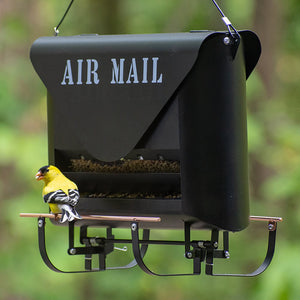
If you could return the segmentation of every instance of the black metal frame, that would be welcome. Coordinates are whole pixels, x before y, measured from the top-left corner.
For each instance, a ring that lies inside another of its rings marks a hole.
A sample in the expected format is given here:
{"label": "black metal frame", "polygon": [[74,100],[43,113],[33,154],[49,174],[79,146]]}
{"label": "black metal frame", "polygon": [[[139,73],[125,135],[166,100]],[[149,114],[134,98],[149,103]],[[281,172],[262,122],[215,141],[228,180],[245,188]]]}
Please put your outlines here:
{"label": "black metal frame", "polygon": [[[87,232],[88,225],[84,225],[80,227],[80,242],[85,247],[74,247],[74,228],[75,222],[69,222],[69,244],[68,255],[85,255],[85,270],[79,271],[63,271],[54,266],[48,256],[46,248],[45,233],[45,218],[41,216],[38,220],[38,237],[40,253],[44,262],[51,270],[61,273],[77,273],[94,272],[117,269],[126,269],[131,268],[137,265],[147,274],[159,276],[176,276],[201,275],[201,263],[205,261],[205,274],[213,276],[250,277],[256,276],[265,271],[270,264],[274,255],[275,247],[277,225],[277,221],[269,221],[268,226],[269,235],[268,236],[268,247],[266,256],[263,262],[255,271],[245,274],[216,274],[213,272],[214,258],[229,258],[229,235],[228,231],[223,231],[223,250],[218,249],[219,245],[219,229],[211,229],[211,240],[190,241],[191,223],[184,223],[184,229],[185,237],[184,241],[150,240],[150,229],[143,229],[143,236],[141,241],[139,237],[139,222],[132,222],[130,227],[131,231],[131,239],[116,239],[112,233],[112,227],[106,228],[106,238],[92,237],[88,237]],[[177,274],[157,274],[150,270],[146,265],[143,259],[147,251],[149,244],[164,245],[183,245],[185,248],[185,258],[193,260],[193,272],[189,273]],[[106,267],[106,255],[114,251],[114,243],[127,243],[132,245],[134,260],[125,266],[113,267]],[[92,269],[92,254],[99,254],[99,267]]]}
{"label": "black metal frame", "polygon": [[[87,227],[89,226],[84,225],[80,227],[80,242],[86,246],[82,247],[74,247],[74,226],[75,222],[69,222],[69,242],[68,255],[85,255],[85,270],[75,271],[64,271],[54,266],[49,257],[46,249],[45,228],[46,222],[45,217],[38,217],[38,238],[39,250],[42,258],[45,264],[52,270],[59,273],[78,273],[97,272],[106,270],[121,269],[128,269],[133,267],[138,264],[134,260],[124,266],[112,267],[106,267],[106,255],[110,253],[115,249],[113,245],[116,241],[120,242],[124,240],[116,240],[112,234],[112,229],[107,227],[107,237],[105,238],[87,237]],[[92,254],[98,254],[99,258],[99,267],[95,269],[92,269]],[[143,244],[140,251],[142,257],[144,257],[148,247],[148,244]],[[143,240],[149,240],[150,230],[146,229],[143,232]]]}

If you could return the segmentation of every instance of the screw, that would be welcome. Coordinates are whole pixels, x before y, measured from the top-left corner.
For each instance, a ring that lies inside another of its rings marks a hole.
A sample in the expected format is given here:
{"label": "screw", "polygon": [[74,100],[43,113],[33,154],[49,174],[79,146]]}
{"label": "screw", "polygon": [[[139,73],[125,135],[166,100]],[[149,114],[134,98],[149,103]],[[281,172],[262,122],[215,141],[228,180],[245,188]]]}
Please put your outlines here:
{"label": "screw", "polygon": [[45,222],[41,219],[39,219],[38,224],[39,227],[42,227],[44,223]]}
{"label": "screw", "polygon": [[191,252],[186,252],[186,256],[189,260],[190,259],[193,257],[193,253]]}
{"label": "screw", "polygon": [[71,248],[70,250],[69,248],[69,254],[74,255],[76,254],[76,249],[75,248]]}
{"label": "screw", "polygon": [[137,229],[137,224],[135,223],[134,222],[131,226],[132,231],[136,231]]}
{"label": "screw", "polygon": [[203,241],[199,241],[198,243],[198,247],[203,248],[204,248],[204,242]]}
{"label": "screw", "polygon": [[270,231],[274,231],[275,229],[275,225],[273,223],[269,223],[268,226],[268,230]]}
{"label": "screw", "polygon": [[230,254],[229,251],[224,251],[224,255],[226,259],[229,259],[230,258]]}
{"label": "screw", "polygon": [[229,45],[231,42],[230,38],[227,36],[223,39],[223,41],[225,45]]}

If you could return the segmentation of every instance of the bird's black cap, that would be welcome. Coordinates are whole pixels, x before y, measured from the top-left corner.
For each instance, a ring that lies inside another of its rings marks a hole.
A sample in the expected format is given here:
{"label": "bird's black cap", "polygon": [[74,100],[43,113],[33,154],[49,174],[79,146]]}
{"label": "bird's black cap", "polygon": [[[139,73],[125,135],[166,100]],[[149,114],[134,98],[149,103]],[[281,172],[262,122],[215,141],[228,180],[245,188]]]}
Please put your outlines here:
{"label": "bird's black cap", "polygon": [[49,170],[49,165],[45,166],[44,166],[39,169],[39,171],[43,174],[47,173]]}

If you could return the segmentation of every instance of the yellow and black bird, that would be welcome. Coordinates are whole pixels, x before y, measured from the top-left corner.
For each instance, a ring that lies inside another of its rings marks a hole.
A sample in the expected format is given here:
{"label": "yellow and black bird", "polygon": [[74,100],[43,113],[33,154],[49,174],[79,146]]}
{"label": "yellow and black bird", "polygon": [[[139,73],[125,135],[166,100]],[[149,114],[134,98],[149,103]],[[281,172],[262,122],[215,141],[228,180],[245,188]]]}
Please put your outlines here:
{"label": "yellow and black bird", "polygon": [[51,165],[40,168],[35,176],[36,180],[43,180],[45,184],[42,193],[44,202],[49,204],[51,212],[55,214],[62,213],[60,221],[62,223],[76,219],[80,219],[81,218],[75,209],[76,204],[77,205],[80,195],[76,184],[63,175],[59,169]]}

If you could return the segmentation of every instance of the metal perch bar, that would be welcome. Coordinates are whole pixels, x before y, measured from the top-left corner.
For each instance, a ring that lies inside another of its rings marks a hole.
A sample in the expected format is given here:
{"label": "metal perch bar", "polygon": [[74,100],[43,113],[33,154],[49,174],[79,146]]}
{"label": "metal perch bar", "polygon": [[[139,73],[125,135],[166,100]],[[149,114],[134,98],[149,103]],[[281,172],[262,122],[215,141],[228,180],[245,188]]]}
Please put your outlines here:
{"label": "metal perch bar", "polygon": [[[84,215],[86,216],[81,216],[83,220],[100,220],[121,221],[132,221],[151,222],[160,222],[162,218],[158,217],[148,217],[126,216],[113,216],[93,215]],[[251,221],[264,221],[277,222],[281,222],[283,219],[280,217],[257,216],[256,216],[250,216],[249,219]],[[56,218],[54,214],[44,213],[20,213],[20,217],[37,217],[35,218],[43,217],[52,219]],[[59,219],[60,218],[60,214],[58,214]]]}
{"label": "metal perch bar", "polygon": [[263,221],[276,222],[280,222],[284,220],[280,217],[276,217],[262,216],[250,216],[249,219],[251,221]]}
{"label": "metal perch bar", "polygon": [[[80,219],[87,220],[95,220],[116,221],[127,221],[136,222],[134,221],[141,222],[160,222],[162,218],[158,217],[150,217],[130,216],[115,216],[95,215],[85,215],[80,217],[82,218]],[[56,216],[54,214],[44,213],[20,213],[20,217],[33,217],[38,218],[42,217],[46,218],[55,219]],[[57,218],[61,218],[61,214],[57,214]]]}

